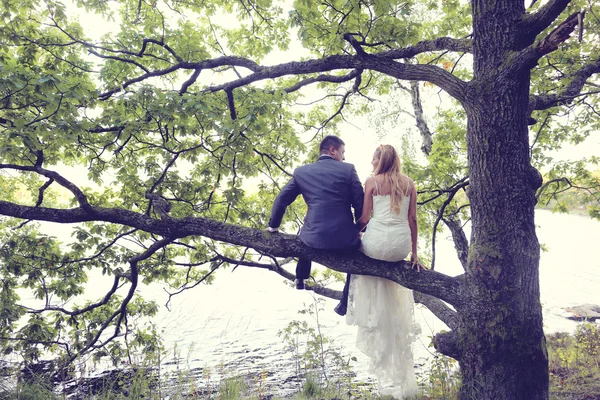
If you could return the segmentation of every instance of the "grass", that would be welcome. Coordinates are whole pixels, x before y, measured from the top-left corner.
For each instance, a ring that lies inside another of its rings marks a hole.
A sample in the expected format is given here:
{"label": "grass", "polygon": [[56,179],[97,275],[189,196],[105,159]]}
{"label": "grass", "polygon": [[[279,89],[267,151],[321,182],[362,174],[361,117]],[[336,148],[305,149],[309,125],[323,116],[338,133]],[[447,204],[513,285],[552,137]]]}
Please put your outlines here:
{"label": "grass", "polygon": [[547,337],[549,364],[551,399],[600,399],[600,329],[597,324],[587,323],[579,324],[574,335],[563,333],[555,333]]}
{"label": "grass", "polygon": [[[270,395],[267,388],[266,373],[255,376],[228,376],[215,383],[210,383],[206,377],[196,375],[182,368],[177,376],[159,376],[151,370],[133,369],[121,375],[109,375],[101,382],[97,382],[93,391],[86,393],[81,388],[76,399],[91,400],[123,400],[128,399],[161,400],[167,398],[171,400],[198,399],[225,400],[283,400]],[[600,399],[600,328],[595,324],[581,323],[574,334],[556,333],[547,336],[550,379],[550,400],[583,400]],[[337,376],[329,369],[327,378],[323,379],[322,366],[297,376],[301,379],[297,393],[284,400],[339,400],[345,399],[392,400],[390,396],[378,396],[373,383],[351,382],[352,371],[341,371],[344,376]],[[438,354],[426,372],[418,377],[421,393],[413,400],[457,400],[461,377],[456,372],[456,361]],[[51,386],[39,378],[29,382],[19,381],[16,387],[0,383],[0,400],[65,400],[66,395],[53,393]]]}

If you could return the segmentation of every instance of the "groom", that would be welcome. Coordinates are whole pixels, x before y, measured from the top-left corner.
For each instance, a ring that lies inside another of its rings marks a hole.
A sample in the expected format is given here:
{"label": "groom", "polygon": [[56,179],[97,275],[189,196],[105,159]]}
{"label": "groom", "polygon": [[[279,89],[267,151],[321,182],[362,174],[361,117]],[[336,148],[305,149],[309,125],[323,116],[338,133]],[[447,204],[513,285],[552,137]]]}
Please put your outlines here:
{"label": "groom", "polygon": [[[355,223],[361,216],[363,204],[363,188],[353,164],[344,163],[345,143],[337,136],[327,136],[320,142],[320,157],[315,163],[304,165],[295,170],[292,178],[279,193],[273,205],[268,231],[277,232],[287,207],[301,194],[308,208],[299,236],[300,240],[308,246],[319,249],[336,250],[356,250],[361,246],[358,228]],[[296,289],[304,289],[305,281],[310,277],[311,263],[309,259],[299,258],[296,270]],[[341,302],[335,308],[335,312],[345,316],[347,306],[350,277],[348,273]],[[354,208],[354,218],[350,208]]]}

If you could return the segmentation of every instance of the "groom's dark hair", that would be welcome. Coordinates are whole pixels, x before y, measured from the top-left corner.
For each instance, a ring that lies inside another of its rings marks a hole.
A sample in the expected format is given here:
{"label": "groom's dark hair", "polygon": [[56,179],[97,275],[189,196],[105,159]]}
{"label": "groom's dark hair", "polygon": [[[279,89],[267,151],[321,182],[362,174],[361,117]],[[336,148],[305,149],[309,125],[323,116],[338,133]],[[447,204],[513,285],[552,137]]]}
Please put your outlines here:
{"label": "groom's dark hair", "polygon": [[339,149],[342,145],[346,145],[345,144],[339,137],[331,135],[327,135],[329,136],[324,137],[320,144],[319,148],[320,154],[323,154],[328,152],[330,147],[332,146],[336,149]]}

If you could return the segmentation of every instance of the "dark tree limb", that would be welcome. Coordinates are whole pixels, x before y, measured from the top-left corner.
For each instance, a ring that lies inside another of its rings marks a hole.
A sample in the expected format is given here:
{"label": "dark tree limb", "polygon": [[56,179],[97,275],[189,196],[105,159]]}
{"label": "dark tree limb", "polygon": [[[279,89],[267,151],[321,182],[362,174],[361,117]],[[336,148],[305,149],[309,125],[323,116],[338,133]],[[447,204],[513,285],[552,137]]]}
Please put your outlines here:
{"label": "dark tree limb", "polygon": [[456,329],[458,326],[458,314],[451,308],[447,304],[433,296],[422,293],[417,291],[413,291],[414,300],[415,302],[423,305],[427,308],[438,318],[443,322],[451,329]]}
{"label": "dark tree limb", "polygon": [[202,70],[198,69],[196,69],[187,81],[183,83],[179,93],[182,95],[186,93],[188,88],[194,83],[195,83],[199,76]]}
{"label": "dark tree limb", "polygon": [[399,49],[390,50],[380,54],[381,56],[393,59],[397,59],[410,58],[422,53],[437,51],[445,51],[445,50],[463,53],[472,53],[472,40],[467,38],[463,39],[457,39],[446,37],[441,37],[431,40],[426,40],[419,42],[415,45]]}
{"label": "dark tree limb", "polygon": [[394,281],[408,288],[432,295],[456,307],[464,302],[461,280],[433,271],[413,271],[409,262],[390,263],[371,259],[357,251],[344,253],[314,249],[305,245],[295,236],[284,234],[271,234],[258,230],[219,222],[205,218],[193,217],[159,220],[151,218],[146,215],[123,209],[97,207],[66,209],[59,209],[25,206],[0,200],[0,214],[18,218],[61,223],[73,223],[91,221],[100,221],[124,225],[143,230],[150,233],[174,239],[190,236],[201,236],[227,243],[253,248],[260,252],[270,254],[277,257],[305,257],[338,271],[383,277]]}
{"label": "dark tree limb", "polygon": [[367,54],[360,43],[357,41],[353,34],[347,33],[346,32],[343,36],[344,40],[345,40],[353,47],[356,52],[357,56],[362,57],[362,56],[366,56]]}
{"label": "dark tree limb", "polygon": [[[454,330],[457,326],[457,313],[442,301],[432,296],[415,291],[413,293],[415,302],[422,304],[426,307],[437,317],[449,327]],[[217,256],[222,260],[231,264],[264,269],[275,272],[290,282],[294,282],[296,276],[292,273],[280,267],[292,261],[292,258],[287,258],[280,262],[275,262],[267,264],[244,260],[236,260],[221,256]],[[305,286],[306,290],[312,291],[316,294],[333,299],[338,300],[342,299],[342,291],[331,289],[317,284]]]}
{"label": "dark tree limb", "polygon": [[230,116],[232,120],[236,120],[237,119],[237,115],[233,93],[233,89],[228,89],[230,90],[225,90],[227,97],[228,105],[230,112]]}
{"label": "dark tree limb", "polygon": [[[398,79],[428,81],[439,86],[451,95],[460,101],[465,101],[467,84],[442,68],[431,65],[414,65],[397,62],[392,58],[382,54],[370,54],[365,57],[342,55],[336,55],[316,60],[316,59],[299,62],[292,62],[266,67],[259,67],[251,74],[224,84],[212,86],[207,89],[212,92],[232,90],[236,88],[267,79],[273,79],[288,75],[298,75],[325,72],[342,69],[358,69],[378,71]],[[136,82],[142,79],[135,78]],[[168,72],[160,72],[165,75]]]}
{"label": "dark tree limb", "polygon": [[560,25],[553,30],[536,46],[538,51],[540,52],[540,57],[556,50],[560,44],[566,41],[579,23],[580,12],[576,12],[567,17]]}
{"label": "dark tree limb", "polygon": [[529,107],[529,111],[542,110],[557,106],[571,103],[577,97],[585,95],[587,94],[581,92],[588,80],[592,75],[600,73],[600,59],[597,59],[582,66],[578,71],[571,75],[572,79],[568,85],[559,93],[548,94],[533,96],[530,97]]}
{"label": "dark tree limb", "polygon": [[43,201],[44,197],[44,193],[47,188],[54,182],[54,179],[50,178],[44,185],[40,187],[38,195],[38,198],[35,205],[36,207],[41,205]]}
{"label": "dark tree limb", "polygon": [[134,84],[150,78],[164,76],[180,70],[193,70],[197,73],[202,70],[228,66],[237,66],[246,68],[254,73],[221,85],[212,86],[207,89],[212,92],[232,90],[258,81],[277,78],[288,75],[295,75],[319,73],[337,70],[352,69],[368,69],[388,74],[399,79],[418,80],[432,82],[448,92],[452,96],[463,101],[466,84],[461,80],[443,69],[430,65],[409,65],[397,62],[394,59],[412,57],[418,54],[429,51],[443,50],[449,47],[465,52],[471,50],[471,41],[466,39],[458,40],[447,38],[441,38],[430,41],[423,41],[414,46],[385,52],[366,54],[362,56],[344,55],[336,55],[323,58],[297,62],[284,63],[273,66],[261,66],[246,58],[231,56],[227,56],[196,62],[180,62],[164,69],[149,72],[130,79],[124,82],[119,86],[100,94],[99,98],[104,100]]}
{"label": "dark tree limb", "polygon": [[448,192],[448,198],[444,202],[438,211],[438,215],[435,221],[433,226],[432,241],[432,254],[431,269],[433,270],[435,267],[436,254],[435,251],[435,241],[437,232],[437,228],[440,222],[444,217],[444,212],[447,207],[451,202],[458,191],[462,188],[466,187],[469,183],[469,181],[465,180],[462,183],[453,185],[453,190]]}
{"label": "dark tree limb", "polygon": [[505,65],[500,68],[497,79],[502,81],[509,79],[524,69],[531,69],[535,67],[539,59],[548,54],[556,50],[561,43],[565,42],[578,24],[578,19],[579,11],[568,16],[560,25],[553,30],[542,40],[527,47],[518,53],[508,61]]}
{"label": "dark tree limb", "polygon": [[527,14],[522,21],[522,31],[524,36],[530,38],[531,42],[543,31],[552,24],[571,2],[571,0],[550,0],[536,12],[532,14]]}

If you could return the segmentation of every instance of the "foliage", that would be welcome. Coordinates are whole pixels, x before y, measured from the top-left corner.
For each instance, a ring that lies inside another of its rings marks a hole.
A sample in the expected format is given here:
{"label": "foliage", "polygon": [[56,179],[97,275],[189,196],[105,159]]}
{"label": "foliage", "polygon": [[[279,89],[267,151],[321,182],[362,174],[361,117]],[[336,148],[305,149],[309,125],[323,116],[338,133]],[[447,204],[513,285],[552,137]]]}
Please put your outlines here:
{"label": "foliage", "polygon": [[433,356],[429,364],[427,369],[418,376],[418,380],[421,390],[426,398],[437,399],[454,399],[458,398],[458,393],[460,386],[460,374],[458,370],[458,366],[456,360],[436,352]]}
{"label": "foliage", "polygon": [[0,399],[5,400],[57,400],[60,398],[52,391],[52,385],[46,382],[42,379],[38,379],[33,381],[25,383],[19,383],[15,390],[7,389],[0,389]]}
{"label": "foliage", "polygon": [[[598,177],[591,172],[599,158],[562,161],[552,153],[567,144],[579,144],[600,128],[598,93],[600,11],[597,4],[583,0],[535,2],[526,12],[521,1],[501,10],[501,2],[462,2],[454,0],[399,0],[189,1],[80,0],[69,5],[53,0],[5,0],[0,11],[0,215],[0,350],[31,363],[54,353],[68,364],[89,353],[117,364],[135,347],[142,349],[161,346],[143,320],[156,314],[157,305],[138,296],[140,285],[164,284],[172,295],[212,282],[220,269],[241,265],[266,268],[282,273],[269,236],[258,233],[266,226],[272,200],[295,166],[316,158],[316,146],[322,135],[341,132],[351,115],[394,122],[401,113],[411,113],[424,141],[434,141],[422,162],[416,162],[412,148],[403,149],[405,170],[418,183],[422,237],[423,258],[435,266],[435,236],[445,224],[451,231],[463,266],[476,259],[462,228],[473,216],[470,210],[493,203],[520,223],[477,224],[473,238],[503,238],[532,218],[533,209],[510,208],[503,199],[532,198],[537,178],[530,166],[542,172],[547,179],[534,195],[541,205],[553,200],[562,209],[559,193],[577,190],[592,216],[598,217]],[[480,291],[452,290],[465,282],[513,290],[513,286],[482,281],[500,276],[473,273],[482,282],[432,274],[398,279],[449,303],[460,303],[454,295],[473,296]],[[522,99],[531,100],[488,122],[478,116],[500,99],[517,101],[514,88],[504,85],[521,76],[517,88],[531,86]],[[516,179],[516,184],[498,187],[473,174],[476,156],[498,158],[489,176]],[[296,233],[306,207],[299,202],[288,209],[286,230]],[[485,260],[523,259],[524,239]],[[577,25],[564,23],[583,7],[588,11],[579,41],[567,38]],[[503,29],[486,29],[478,16],[491,23],[523,7]],[[87,287],[102,281],[106,292],[92,299],[85,297]],[[325,342],[305,325],[293,328],[309,336],[318,350]],[[510,277],[520,277],[525,266],[501,262]],[[520,148],[516,155],[492,144],[501,138]],[[482,123],[496,134],[476,139],[475,123]],[[44,221],[70,223],[66,237]],[[439,96],[439,104],[419,102],[419,92]],[[487,151],[466,155],[472,146],[488,146]],[[305,362],[307,370],[324,361],[309,357]],[[489,49],[476,48],[482,39],[494,39]],[[497,242],[472,250],[493,253]],[[238,235],[231,225],[253,228]],[[336,272],[325,276],[323,283],[340,276]],[[491,299],[515,298],[497,292]],[[535,253],[528,268],[538,268]],[[296,249],[279,257],[299,256]],[[489,196],[476,197],[482,187]],[[412,107],[398,105],[410,98]],[[537,288],[537,281],[523,287]]]}
{"label": "foliage", "polygon": [[345,356],[339,347],[335,345],[333,338],[323,333],[324,328],[319,319],[319,313],[324,311],[322,298],[313,297],[313,303],[300,310],[299,314],[306,316],[305,320],[293,320],[282,330],[278,334],[284,341],[295,361],[297,382],[303,396],[307,398],[317,397],[322,395],[336,393],[339,397],[344,393],[352,393],[357,396],[364,396],[372,390],[371,385],[352,382],[352,369],[351,362],[357,358]]}
{"label": "foliage", "polygon": [[[549,189],[543,199],[547,201],[541,204],[542,207],[549,208],[556,212],[570,212],[577,211],[587,213],[597,220],[598,197],[594,190],[589,189],[591,188],[600,187],[600,168],[590,173],[584,170],[580,170],[578,182],[583,180],[587,181],[587,186],[579,186],[571,180],[564,177],[558,179],[556,173],[553,178],[545,178],[549,185]],[[579,165],[581,169],[581,163]]]}
{"label": "foliage", "polygon": [[578,325],[574,334],[556,333],[548,336],[550,375],[551,388],[557,398],[563,395],[573,395],[592,398],[600,395],[598,384],[600,380],[600,330],[597,324],[586,322]]}

